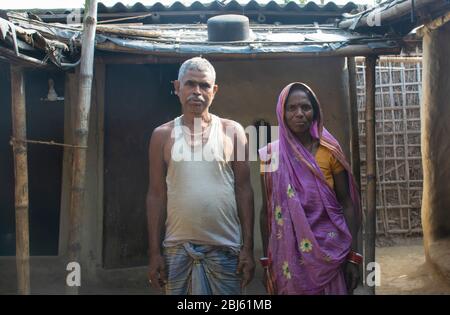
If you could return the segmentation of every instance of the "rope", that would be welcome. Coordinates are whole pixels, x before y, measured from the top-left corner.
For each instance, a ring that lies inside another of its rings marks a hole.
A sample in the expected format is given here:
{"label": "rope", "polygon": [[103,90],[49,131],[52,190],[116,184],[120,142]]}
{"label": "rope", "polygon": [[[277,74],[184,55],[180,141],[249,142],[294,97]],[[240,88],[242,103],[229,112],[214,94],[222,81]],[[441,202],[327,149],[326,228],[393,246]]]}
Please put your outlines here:
{"label": "rope", "polygon": [[42,141],[23,139],[17,139],[13,137],[11,137],[10,145],[14,146],[16,142],[17,143],[27,143],[38,144],[51,145],[67,147],[75,148],[86,149],[89,147],[85,146],[79,146],[61,143],[59,143],[52,141]]}

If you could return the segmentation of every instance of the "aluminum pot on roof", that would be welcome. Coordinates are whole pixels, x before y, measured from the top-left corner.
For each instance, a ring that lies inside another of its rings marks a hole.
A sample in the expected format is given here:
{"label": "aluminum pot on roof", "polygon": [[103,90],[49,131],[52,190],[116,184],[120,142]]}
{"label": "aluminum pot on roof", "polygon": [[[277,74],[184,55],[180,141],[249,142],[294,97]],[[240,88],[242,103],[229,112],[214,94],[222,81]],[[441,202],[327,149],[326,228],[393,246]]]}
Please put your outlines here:
{"label": "aluminum pot on roof", "polygon": [[210,18],[207,22],[208,32],[208,40],[214,42],[244,41],[249,39],[249,19],[243,15],[239,15],[230,14],[226,15],[221,15]]}

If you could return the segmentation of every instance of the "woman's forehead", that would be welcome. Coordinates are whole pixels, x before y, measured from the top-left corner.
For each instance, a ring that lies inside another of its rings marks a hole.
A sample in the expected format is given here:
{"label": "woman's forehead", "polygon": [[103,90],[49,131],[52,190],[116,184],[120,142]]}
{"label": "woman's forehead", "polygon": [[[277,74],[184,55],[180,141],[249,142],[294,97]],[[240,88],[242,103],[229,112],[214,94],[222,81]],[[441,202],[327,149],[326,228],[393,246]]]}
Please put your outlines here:
{"label": "woman's forehead", "polygon": [[304,91],[300,89],[296,89],[291,91],[288,97],[287,102],[298,101],[303,101],[307,100],[309,103],[310,101],[308,94]]}

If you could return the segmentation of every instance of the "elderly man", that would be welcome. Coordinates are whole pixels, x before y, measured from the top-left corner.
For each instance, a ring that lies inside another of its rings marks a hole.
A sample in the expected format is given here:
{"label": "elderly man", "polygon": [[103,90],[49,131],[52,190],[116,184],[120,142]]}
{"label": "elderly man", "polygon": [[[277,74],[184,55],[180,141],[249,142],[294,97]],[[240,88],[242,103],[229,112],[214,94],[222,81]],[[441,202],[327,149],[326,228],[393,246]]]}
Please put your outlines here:
{"label": "elderly man", "polygon": [[152,135],[149,148],[150,180],[147,201],[150,258],[148,276],[153,287],[159,289],[163,288],[166,294],[240,294],[242,288],[251,281],[254,271],[253,244],[254,207],[248,160],[248,149],[246,136],[242,126],[232,120],[222,119],[208,112],[218,88],[215,82],[215,69],[206,59],[195,57],[184,62],[179,71],[178,80],[174,81],[175,92],[182,106],[182,115],[156,128]]}

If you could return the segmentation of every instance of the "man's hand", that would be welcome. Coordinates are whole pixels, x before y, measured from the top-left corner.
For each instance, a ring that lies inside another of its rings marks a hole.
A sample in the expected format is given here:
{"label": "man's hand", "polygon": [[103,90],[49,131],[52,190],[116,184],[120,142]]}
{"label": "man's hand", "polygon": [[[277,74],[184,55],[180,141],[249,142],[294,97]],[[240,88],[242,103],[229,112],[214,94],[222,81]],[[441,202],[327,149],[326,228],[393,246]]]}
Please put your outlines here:
{"label": "man's hand", "polygon": [[150,259],[148,270],[148,274],[149,282],[152,286],[154,288],[160,290],[162,290],[162,288],[167,282],[166,267],[164,257],[161,255],[152,255]]}
{"label": "man's hand", "polygon": [[243,249],[240,252],[237,270],[236,274],[242,274],[241,287],[243,288],[249,284],[252,279],[254,275],[255,266],[253,254],[253,250]]}
{"label": "man's hand", "polygon": [[356,288],[359,282],[359,270],[358,265],[348,262],[346,262],[344,268],[344,272],[345,280],[347,285],[348,293],[352,294],[354,289]]}

